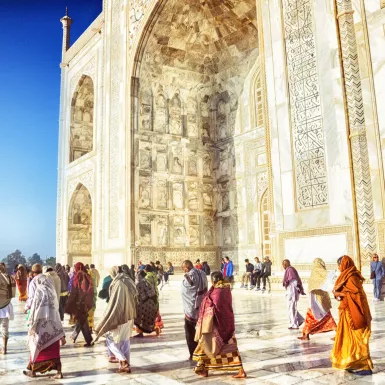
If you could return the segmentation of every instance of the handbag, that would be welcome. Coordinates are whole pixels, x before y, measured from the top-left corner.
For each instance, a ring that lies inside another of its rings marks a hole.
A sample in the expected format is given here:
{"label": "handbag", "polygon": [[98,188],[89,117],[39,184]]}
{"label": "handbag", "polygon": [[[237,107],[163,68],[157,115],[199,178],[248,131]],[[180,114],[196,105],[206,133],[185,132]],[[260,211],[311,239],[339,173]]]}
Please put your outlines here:
{"label": "handbag", "polygon": [[[371,271],[370,279],[375,279],[376,277],[376,273],[374,269],[373,271]],[[376,265],[375,270],[377,267],[378,261],[377,263],[376,261]]]}

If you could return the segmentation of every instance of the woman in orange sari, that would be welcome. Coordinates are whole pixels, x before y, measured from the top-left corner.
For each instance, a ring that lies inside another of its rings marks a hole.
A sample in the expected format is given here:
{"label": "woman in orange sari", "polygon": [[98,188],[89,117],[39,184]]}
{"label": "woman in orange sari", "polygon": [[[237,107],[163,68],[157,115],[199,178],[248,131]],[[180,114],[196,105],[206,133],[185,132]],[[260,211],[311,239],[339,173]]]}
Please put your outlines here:
{"label": "woman in orange sari", "polygon": [[27,285],[28,279],[26,270],[24,266],[20,264],[21,265],[18,265],[17,271],[15,277],[16,282],[19,294],[19,301],[21,301],[25,302],[28,298],[27,289]]}
{"label": "woman in orange sari", "polygon": [[244,371],[235,336],[235,324],[232,303],[231,287],[229,283],[224,283],[224,278],[221,272],[214,272],[211,274],[212,286],[204,298],[200,307],[199,317],[196,328],[195,340],[198,344],[193,354],[193,360],[198,362],[195,368],[195,373],[203,377],[207,377],[209,370],[230,371],[238,371],[232,378],[246,378],[246,373]]}
{"label": "woman in orange sari", "polygon": [[366,295],[363,289],[363,285],[364,279],[360,272],[355,266],[353,261],[350,257],[346,255],[338,259],[338,267],[341,273],[336,282],[333,291],[335,298],[340,301],[339,310],[339,321],[334,344],[331,356],[331,361],[334,368],[342,369],[353,372],[357,375],[372,375],[373,365],[369,350],[369,340],[371,332],[371,315]]}

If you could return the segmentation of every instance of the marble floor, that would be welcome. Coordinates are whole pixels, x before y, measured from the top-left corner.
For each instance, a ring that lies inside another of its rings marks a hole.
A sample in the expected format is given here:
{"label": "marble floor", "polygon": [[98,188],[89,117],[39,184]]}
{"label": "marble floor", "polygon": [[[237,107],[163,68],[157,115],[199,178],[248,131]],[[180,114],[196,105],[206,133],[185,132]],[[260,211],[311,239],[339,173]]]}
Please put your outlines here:
{"label": "marble floor", "polygon": [[[26,344],[26,326],[25,315],[21,313],[23,306],[15,301],[16,319],[11,324],[11,337],[9,343],[9,355],[0,357],[0,385],[32,382],[42,384],[112,384],[116,383],[165,385],[182,384],[293,384],[329,384],[385,384],[385,302],[371,304],[373,318],[371,346],[371,352],[375,367],[373,376],[361,378],[349,373],[332,369],[329,359],[332,343],[333,333],[313,336],[310,342],[297,341],[298,331],[290,332],[287,328],[287,317],[283,292],[265,294],[237,289],[233,290],[233,299],[236,318],[236,333],[245,369],[249,377],[244,380],[235,380],[227,373],[212,374],[206,379],[196,376],[193,371],[193,364],[186,360],[188,353],[184,338],[182,305],[178,287],[174,284],[163,289],[160,296],[161,311],[165,325],[164,331],[160,337],[148,336],[140,340],[132,340],[131,349],[132,375],[116,374],[117,365],[107,363],[106,348],[102,340],[90,349],[83,348],[83,341],[79,339],[78,343],[74,346],[67,337],[68,345],[61,349],[64,379],[56,382],[45,375],[33,380],[23,376],[22,371],[26,366],[29,356]],[[307,305],[307,299],[302,297],[299,306],[300,310],[305,316]],[[97,317],[103,312],[104,302],[98,302]],[[333,308],[333,316],[337,314],[337,308]],[[72,328],[66,327],[67,336]]]}

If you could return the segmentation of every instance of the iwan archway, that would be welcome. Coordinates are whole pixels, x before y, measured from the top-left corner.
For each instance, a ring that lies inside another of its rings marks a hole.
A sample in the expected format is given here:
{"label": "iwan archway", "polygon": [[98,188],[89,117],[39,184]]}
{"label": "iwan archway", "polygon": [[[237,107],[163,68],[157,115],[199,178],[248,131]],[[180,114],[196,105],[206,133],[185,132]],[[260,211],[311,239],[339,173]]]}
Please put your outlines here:
{"label": "iwan archway", "polygon": [[259,228],[259,192],[266,190],[266,177],[265,134],[260,112],[261,99],[258,58],[258,37],[255,0],[242,0],[227,2],[192,0],[186,3],[178,0],[160,2],[148,23],[136,54],[132,85],[132,189],[131,225],[135,244],[135,259],[170,261],[178,267],[183,259],[200,259],[216,265],[221,256],[228,255],[236,261],[262,254],[262,243]]}

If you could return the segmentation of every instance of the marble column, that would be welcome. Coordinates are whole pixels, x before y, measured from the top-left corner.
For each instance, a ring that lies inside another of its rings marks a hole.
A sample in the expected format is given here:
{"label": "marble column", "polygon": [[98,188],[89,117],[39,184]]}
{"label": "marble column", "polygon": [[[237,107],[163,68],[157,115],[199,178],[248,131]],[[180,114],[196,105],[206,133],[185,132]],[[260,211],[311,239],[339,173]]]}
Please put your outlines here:
{"label": "marble column", "polygon": [[362,265],[368,265],[372,254],[376,249],[376,235],[374,221],[373,199],[372,194],[371,180],[365,122],[363,99],[358,57],[352,5],[351,0],[335,0],[337,12],[337,25],[338,25],[344,83],[344,89],[348,119],[349,129],[349,135],[351,151],[354,180],[356,211],[356,225],[358,229],[359,245],[360,250],[358,254]]}

